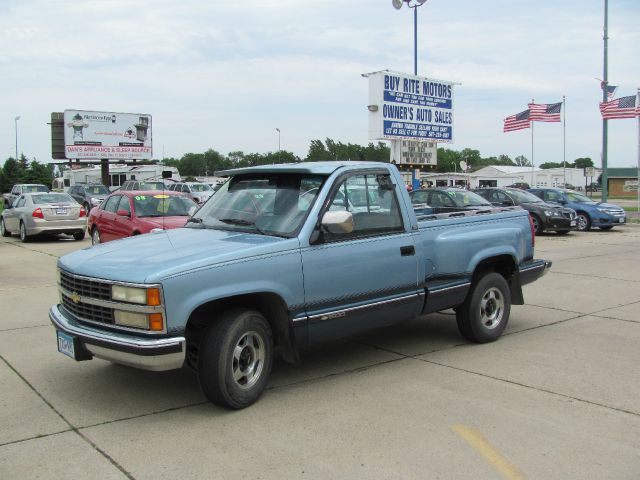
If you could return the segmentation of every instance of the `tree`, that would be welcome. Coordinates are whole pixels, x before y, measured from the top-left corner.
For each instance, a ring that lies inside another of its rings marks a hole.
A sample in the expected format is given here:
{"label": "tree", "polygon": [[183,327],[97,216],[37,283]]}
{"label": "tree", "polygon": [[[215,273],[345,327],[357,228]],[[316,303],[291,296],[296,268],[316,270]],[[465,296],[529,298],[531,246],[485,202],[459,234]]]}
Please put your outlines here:
{"label": "tree", "polygon": [[522,155],[518,155],[514,160],[515,164],[518,166],[524,166],[531,167],[532,165],[530,161],[524,156]]}
{"label": "tree", "polygon": [[329,160],[329,154],[324,144],[321,140],[312,140],[310,144],[309,150],[305,161],[324,161]]}
{"label": "tree", "polygon": [[542,169],[544,169],[561,168],[563,165],[561,163],[553,162],[544,162],[546,163],[542,163],[539,167]]}
{"label": "tree", "polygon": [[34,183],[43,184],[51,187],[53,180],[53,165],[48,165],[39,163],[35,160],[33,160],[25,174],[24,179],[24,183]]}
{"label": "tree", "polygon": [[587,167],[592,167],[594,166],[593,162],[591,158],[585,157],[587,158],[579,158],[574,161],[575,168],[579,168],[583,169]]}

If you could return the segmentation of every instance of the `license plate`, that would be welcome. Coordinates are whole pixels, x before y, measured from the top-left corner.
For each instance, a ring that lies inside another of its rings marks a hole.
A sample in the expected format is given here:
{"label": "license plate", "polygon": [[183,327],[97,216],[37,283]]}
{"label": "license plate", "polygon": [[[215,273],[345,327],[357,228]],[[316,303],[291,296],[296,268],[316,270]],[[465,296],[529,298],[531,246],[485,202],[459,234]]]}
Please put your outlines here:
{"label": "license plate", "polygon": [[576,226],[576,221],[574,220],[570,222],[570,226]]}
{"label": "license plate", "polygon": [[60,331],[57,331],[58,349],[59,352],[64,354],[74,359],[75,359],[74,337],[68,335]]}
{"label": "license plate", "polygon": [[625,223],[625,218],[620,218],[619,221],[619,223]]}
{"label": "license plate", "polygon": [[63,208],[59,208],[55,210],[55,211],[57,215],[66,215],[67,213],[67,209]]}

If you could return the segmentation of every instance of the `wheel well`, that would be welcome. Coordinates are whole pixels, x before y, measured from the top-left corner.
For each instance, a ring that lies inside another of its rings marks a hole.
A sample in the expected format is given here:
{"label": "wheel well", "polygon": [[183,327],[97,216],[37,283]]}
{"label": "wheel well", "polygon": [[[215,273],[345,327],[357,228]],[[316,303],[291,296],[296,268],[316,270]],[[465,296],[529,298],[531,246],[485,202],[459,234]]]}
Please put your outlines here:
{"label": "wheel well", "polygon": [[204,304],[195,309],[190,316],[185,329],[185,337],[187,341],[187,364],[193,368],[197,365],[198,353],[201,339],[209,325],[214,322],[219,314],[229,309],[238,308],[252,309],[261,313],[270,325],[273,334],[275,350],[287,361],[293,363],[297,361],[297,352],[293,345],[288,312],[285,302],[276,294],[263,292],[236,296],[212,301]]}
{"label": "wheel well", "polygon": [[524,300],[515,261],[510,255],[501,255],[499,256],[490,258],[484,260],[477,265],[472,278],[472,283],[475,284],[481,277],[490,272],[496,272],[503,276],[508,283],[511,294],[513,304],[520,305],[524,303]]}

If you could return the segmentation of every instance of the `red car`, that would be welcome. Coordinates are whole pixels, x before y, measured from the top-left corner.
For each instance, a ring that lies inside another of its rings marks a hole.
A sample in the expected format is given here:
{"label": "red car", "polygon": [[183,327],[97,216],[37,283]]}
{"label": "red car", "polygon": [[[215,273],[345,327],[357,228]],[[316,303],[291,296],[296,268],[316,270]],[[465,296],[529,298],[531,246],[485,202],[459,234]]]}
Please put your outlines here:
{"label": "red car", "polygon": [[88,232],[91,236],[93,245],[135,235],[168,229],[178,228],[184,226],[188,218],[197,210],[198,206],[194,201],[183,195],[168,191],[124,191],[120,190],[110,195],[98,206],[91,210],[87,225]]}

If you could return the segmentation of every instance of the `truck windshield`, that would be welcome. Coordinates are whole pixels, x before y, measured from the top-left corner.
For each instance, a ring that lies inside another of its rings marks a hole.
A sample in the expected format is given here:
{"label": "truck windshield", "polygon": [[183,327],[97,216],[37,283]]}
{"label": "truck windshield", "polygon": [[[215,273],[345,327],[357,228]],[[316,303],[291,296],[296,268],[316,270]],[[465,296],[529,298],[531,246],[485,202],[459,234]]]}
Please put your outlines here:
{"label": "truck windshield", "polygon": [[319,175],[288,173],[253,173],[234,176],[220,188],[212,198],[194,216],[194,220],[187,225],[196,228],[212,228],[228,230],[250,231],[265,234],[287,237],[296,235],[313,204],[326,177]]}

